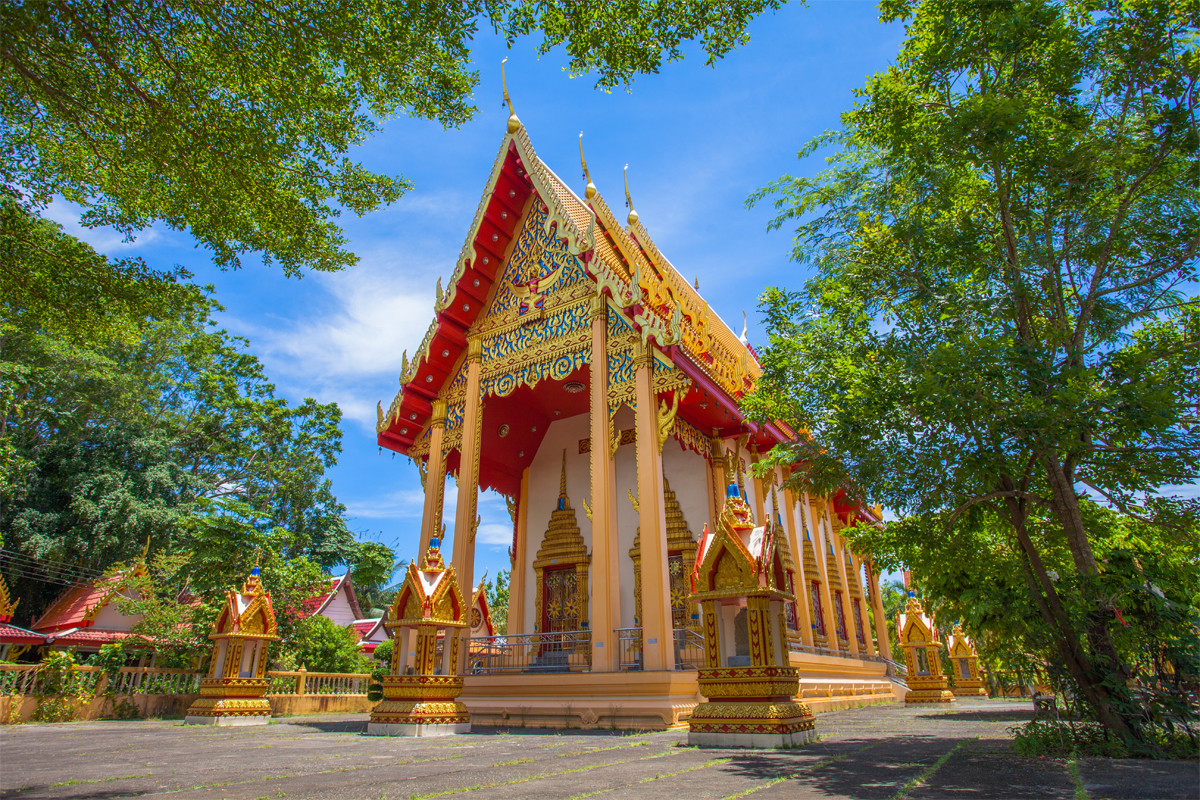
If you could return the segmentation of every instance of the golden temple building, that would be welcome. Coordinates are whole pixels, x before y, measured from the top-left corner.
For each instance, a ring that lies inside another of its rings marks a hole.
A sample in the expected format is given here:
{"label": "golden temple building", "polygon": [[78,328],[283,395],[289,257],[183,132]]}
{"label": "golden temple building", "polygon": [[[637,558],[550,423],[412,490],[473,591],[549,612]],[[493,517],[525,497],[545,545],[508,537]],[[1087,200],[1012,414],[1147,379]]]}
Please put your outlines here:
{"label": "golden temple building", "polygon": [[[781,468],[757,478],[751,468],[770,448],[797,435],[783,425],[747,421],[738,404],[762,373],[756,356],[657,248],[624,189],[629,210],[622,224],[588,174],[581,146],[582,190],[578,195],[537,156],[522,122],[513,112],[462,250],[447,282],[439,281],[433,321],[411,359],[405,353],[400,392],[378,415],[378,444],[413,459],[421,471],[425,497],[417,554],[425,554],[431,539],[445,539],[463,598],[472,596],[479,492],[490,489],[506,497],[514,525],[507,633],[460,648],[464,701],[475,724],[661,727],[681,723],[698,701],[696,671],[703,657],[698,610],[689,596],[688,575],[694,562],[698,532],[716,522],[729,482],[740,486],[756,518],[764,521],[768,494],[788,477]],[[799,599],[785,605],[788,656],[803,674],[800,691],[814,708],[894,699],[883,659],[891,657],[876,573],[868,554],[850,553],[841,534],[850,524],[879,522],[878,509],[780,488],[778,520],[788,593]],[[442,535],[446,478],[453,475],[459,484],[453,526]],[[557,672],[549,696],[541,672]]]}

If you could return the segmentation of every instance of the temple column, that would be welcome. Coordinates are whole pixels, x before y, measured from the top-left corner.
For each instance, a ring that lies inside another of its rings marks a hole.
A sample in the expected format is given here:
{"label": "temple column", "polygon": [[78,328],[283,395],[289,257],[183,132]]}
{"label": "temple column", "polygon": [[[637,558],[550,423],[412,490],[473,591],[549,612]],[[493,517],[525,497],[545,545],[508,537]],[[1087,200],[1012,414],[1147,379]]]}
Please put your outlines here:
{"label": "temple column", "polygon": [[430,539],[435,535],[440,538],[441,522],[443,513],[445,481],[445,455],[443,451],[443,442],[447,405],[444,400],[439,399],[434,402],[430,426],[430,443],[425,480],[425,494],[420,539],[420,545],[417,555],[418,564],[428,549]]}
{"label": "temple column", "polygon": [[[862,590],[863,606],[861,610],[862,616],[865,649],[867,654],[873,657],[876,653],[876,648],[873,640],[868,609],[871,595],[869,583],[869,579],[865,577],[867,570],[867,561],[860,554],[857,558],[856,576],[859,580]],[[853,558],[855,553],[850,553]]]}
{"label": "temple column", "polygon": [[529,467],[522,471],[518,498],[516,528],[516,545],[514,549],[510,579],[509,611],[507,625],[507,633],[514,635],[526,634],[525,625],[526,567],[528,560],[527,534]]}
{"label": "temple column", "polygon": [[[726,473],[726,454],[723,440],[714,427],[710,443],[711,451],[710,455],[711,459],[710,467],[715,485],[714,490],[714,505],[723,504],[729,479]],[[714,507],[711,519],[714,526],[722,507]]]}
{"label": "temple column", "polygon": [[876,572],[874,562],[872,558],[867,569],[867,579],[871,586],[871,599],[874,611],[876,635],[880,654],[889,660],[893,659],[888,628],[888,621],[885,616],[878,578],[880,574]]}
{"label": "temple column", "polygon": [[[472,597],[478,490],[480,462],[482,403],[480,380],[482,355],[481,340],[472,336],[468,339],[467,380],[459,470],[459,481],[453,544],[453,563],[463,599]],[[465,674],[468,649],[465,641],[459,652],[459,674]],[[469,635],[469,628],[464,628],[462,635],[465,640]]]}
{"label": "temple column", "polygon": [[835,651],[840,649],[833,610],[832,593],[830,589],[829,573],[826,560],[827,551],[826,526],[815,524],[820,521],[820,516],[812,513],[813,506],[807,492],[804,496],[804,508],[809,511],[810,526],[813,548],[819,576],[820,593],[822,601],[822,614],[826,632],[826,647]]}
{"label": "temple column", "polygon": [[634,361],[637,474],[640,531],[643,650],[643,669],[648,670],[673,670],[675,666],[672,619],[666,545],[666,527],[662,462],[657,440],[657,400],[652,384],[654,365],[653,347],[639,344],[635,349]]}
{"label": "temple column", "polygon": [[798,510],[798,502],[792,490],[784,489],[784,500],[788,513],[789,526],[791,530],[791,542],[793,542],[793,560],[797,567],[797,595],[796,599],[799,618],[801,640],[805,646],[814,647],[812,624],[812,613],[810,609],[810,591],[804,565],[804,553],[803,522]]}
{"label": "temple column", "polygon": [[857,631],[851,606],[851,586],[848,580],[848,574],[845,563],[845,545],[840,535],[832,532],[832,540],[834,545],[835,561],[842,588],[842,609],[845,622],[848,646],[851,653],[857,655],[860,651],[858,644]]}
{"label": "temple column", "polygon": [[608,378],[607,327],[607,301],[602,294],[593,299],[591,322],[592,346],[590,372],[590,393],[592,567],[594,578],[591,583],[591,662],[593,671],[616,671],[619,665],[619,650],[612,631],[620,619],[620,564],[616,518],[616,487],[614,461],[609,445],[610,438],[607,393]]}

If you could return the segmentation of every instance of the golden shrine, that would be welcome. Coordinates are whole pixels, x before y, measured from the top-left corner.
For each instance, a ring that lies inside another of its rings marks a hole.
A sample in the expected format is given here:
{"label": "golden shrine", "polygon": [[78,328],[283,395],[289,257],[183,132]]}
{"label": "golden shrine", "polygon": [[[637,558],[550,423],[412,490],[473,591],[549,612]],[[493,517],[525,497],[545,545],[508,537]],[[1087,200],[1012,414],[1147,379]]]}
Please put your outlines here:
{"label": "golden shrine", "polygon": [[948,703],[954,701],[954,694],[950,691],[948,677],[943,673],[940,661],[940,639],[932,618],[925,614],[921,601],[910,593],[905,610],[897,616],[897,629],[899,642],[905,651],[909,691],[904,696],[905,704]]}
{"label": "golden shrine", "polygon": [[459,669],[460,638],[457,633],[468,626],[463,595],[453,567],[445,567],[439,548],[439,540],[434,538],[426,550],[420,568],[410,563],[406,577],[388,613],[387,627],[392,630],[394,643],[390,674],[382,679],[383,699],[372,712],[367,730],[368,735],[433,736],[470,732],[470,718],[467,708],[457,700],[464,684]]}
{"label": "golden shrine", "polygon": [[265,696],[269,685],[266,676],[268,642],[279,640],[270,594],[263,588],[256,565],[239,590],[232,588],[208,638],[216,643],[207,677],[201,680],[199,697],[186,712],[185,723],[190,724],[241,725],[268,724],[272,710]]}
{"label": "golden shrine", "polygon": [[[450,280],[437,286],[434,319],[412,358],[404,353],[400,391],[388,407],[378,406],[377,443],[414,460],[421,472],[424,500],[418,554],[427,551],[431,538],[445,537],[463,597],[473,586],[479,493],[488,489],[506,497],[513,525],[507,633],[459,649],[464,701],[476,724],[660,727],[681,724],[699,700],[697,676],[703,645],[687,579],[697,548],[695,532],[716,521],[728,482],[744,484],[747,503],[759,520],[771,488],[784,486],[785,470],[751,477],[760,453],[797,435],[783,425],[751,423],[738,406],[762,372],[753,350],[725,324],[655,245],[633,206],[626,181],[623,225],[592,181],[581,149],[582,192],[578,195],[538,157],[510,102],[508,126]],[[882,658],[891,658],[876,573],[865,554],[848,564],[842,527],[879,522],[879,512],[845,500],[778,488],[787,591],[818,602],[785,604],[789,658],[812,667],[813,681],[801,689],[828,706],[893,699]],[[442,537],[446,478],[453,474],[459,485],[452,529]],[[844,620],[870,620],[859,604],[869,595],[876,629],[857,637]],[[555,692],[546,692],[542,672],[555,672]]]}
{"label": "golden shrine", "polygon": [[807,706],[792,699],[799,693],[799,671],[789,664],[788,628],[783,606],[794,601],[778,541],[787,536],[776,522],[756,527],[750,510],[735,484],[731,484],[715,533],[703,532],[692,575],[692,600],[700,605],[703,621],[704,665],[699,668],[699,691],[707,700],[696,707],[689,720],[689,744],[723,747],[788,747],[806,743],[815,737],[813,717]]}
{"label": "golden shrine", "polygon": [[961,624],[956,624],[952,629],[949,647],[949,659],[955,665],[953,694],[957,697],[988,696],[984,681],[979,672],[977,654],[973,643],[963,630]]}

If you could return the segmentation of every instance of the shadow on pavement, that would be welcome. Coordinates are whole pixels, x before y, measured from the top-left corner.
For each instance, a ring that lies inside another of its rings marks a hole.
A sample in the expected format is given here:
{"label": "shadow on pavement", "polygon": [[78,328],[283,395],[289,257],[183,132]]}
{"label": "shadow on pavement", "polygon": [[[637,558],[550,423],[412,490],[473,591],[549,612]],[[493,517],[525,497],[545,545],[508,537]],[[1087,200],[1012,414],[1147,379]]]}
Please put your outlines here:
{"label": "shadow on pavement", "polygon": [[956,711],[916,715],[915,719],[930,719],[972,721],[979,722],[1028,721],[1034,718],[1033,711],[1008,709],[1000,710]]}

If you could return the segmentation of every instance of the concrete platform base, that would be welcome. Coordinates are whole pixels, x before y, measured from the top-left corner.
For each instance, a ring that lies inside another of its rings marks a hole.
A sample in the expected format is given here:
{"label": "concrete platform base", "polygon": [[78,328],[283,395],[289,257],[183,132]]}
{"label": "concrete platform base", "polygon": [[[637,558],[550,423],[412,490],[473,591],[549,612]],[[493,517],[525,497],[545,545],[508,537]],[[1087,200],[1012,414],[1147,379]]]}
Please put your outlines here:
{"label": "concrete platform base", "polygon": [[406,724],[369,722],[367,728],[366,735],[379,736],[412,737],[433,737],[469,733],[471,729],[471,723],[447,724]]}
{"label": "concrete platform base", "polygon": [[264,725],[269,724],[271,717],[267,715],[256,715],[252,716],[185,716],[184,723],[192,725],[210,725],[234,727]]}
{"label": "concrete platform base", "polygon": [[813,741],[818,737],[815,728],[786,734],[756,733],[740,733],[688,732],[688,746],[723,748],[748,748],[761,749],[798,747]]}

